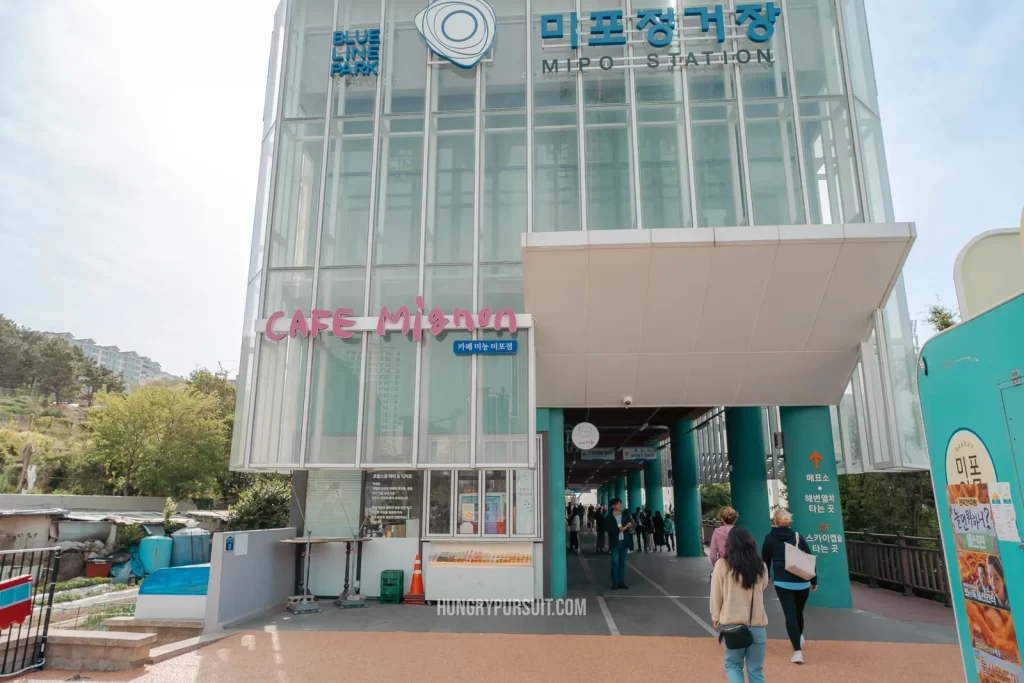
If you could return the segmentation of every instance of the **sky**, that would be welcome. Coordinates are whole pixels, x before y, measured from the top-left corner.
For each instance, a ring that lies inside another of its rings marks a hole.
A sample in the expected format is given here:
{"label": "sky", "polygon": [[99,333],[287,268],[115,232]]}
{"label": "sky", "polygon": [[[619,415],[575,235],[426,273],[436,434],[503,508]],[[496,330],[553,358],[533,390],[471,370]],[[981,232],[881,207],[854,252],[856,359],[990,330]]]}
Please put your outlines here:
{"label": "sky", "polygon": [[[68,332],[150,356],[171,373],[184,375],[198,367],[237,369],[258,169],[265,82],[275,0],[178,0],[174,3],[133,0],[1,0],[0,5],[0,313],[34,329]],[[916,222],[918,238],[904,270],[911,316],[922,321],[935,299],[955,306],[952,269],[957,252],[980,232],[1017,225],[1024,200],[1024,81],[1019,72],[1019,8],[1006,0],[973,0],[966,9],[962,0],[866,0],[896,220]]]}

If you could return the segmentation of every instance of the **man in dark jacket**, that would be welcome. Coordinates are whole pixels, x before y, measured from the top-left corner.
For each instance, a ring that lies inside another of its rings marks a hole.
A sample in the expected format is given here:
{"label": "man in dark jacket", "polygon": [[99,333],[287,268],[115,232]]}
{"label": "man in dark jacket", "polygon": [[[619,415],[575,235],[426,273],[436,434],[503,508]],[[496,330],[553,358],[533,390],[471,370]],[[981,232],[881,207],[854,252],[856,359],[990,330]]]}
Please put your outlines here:
{"label": "man in dark jacket", "polygon": [[817,589],[817,576],[807,580],[786,570],[786,545],[796,546],[804,552],[810,554],[810,549],[803,537],[798,535],[792,528],[792,516],[788,511],[781,509],[775,512],[773,518],[774,525],[764,541],[762,549],[762,558],[772,574],[776,592],[785,615],[787,632],[794,650],[791,662],[803,664],[802,646],[804,639],[804,608],[811,591]]}
{"label": "man in dark jacket", "polygon": [[611,557],[611,590],[628,589],[624,581],[628,551],[632,544],[631,533],[634,526],[628,511],[622,509],[622,501],[618,498],[613,498],[611,502],[611,510],[605,519],[605,528],[608,532],[609,550]]}
{"label": "man in dark jacket", "polygon": [[603,506],[600,506],[595,512],[596,546],[596,553],[603,553],[605,550],[606,532],[605,527],[605,519]]}

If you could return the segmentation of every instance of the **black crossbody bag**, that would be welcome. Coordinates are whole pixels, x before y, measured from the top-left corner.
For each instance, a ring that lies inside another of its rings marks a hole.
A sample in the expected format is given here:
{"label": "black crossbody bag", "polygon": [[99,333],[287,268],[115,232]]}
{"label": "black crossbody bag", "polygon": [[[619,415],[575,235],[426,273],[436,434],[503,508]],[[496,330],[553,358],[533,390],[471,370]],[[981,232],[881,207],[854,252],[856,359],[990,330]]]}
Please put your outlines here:
{"label": "black crossbody bag", "polygon": [[[719,635],[719,644],[724,640],[725,646],[729,649],[745,649],[749,647],[753,644],[753,636],[750,625],[723,625],[722,629]],[[752,614],[755,597],[754,591],[757,587],[756,582],[752,589],[752,594],[750,614],[747,622],[752,622]]]}

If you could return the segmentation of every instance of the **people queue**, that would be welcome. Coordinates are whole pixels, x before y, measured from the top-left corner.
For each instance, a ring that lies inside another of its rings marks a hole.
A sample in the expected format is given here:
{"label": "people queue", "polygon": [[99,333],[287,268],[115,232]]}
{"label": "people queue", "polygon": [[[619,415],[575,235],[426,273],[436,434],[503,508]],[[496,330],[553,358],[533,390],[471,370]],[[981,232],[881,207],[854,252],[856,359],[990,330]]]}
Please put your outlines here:
{"label": "people queue", "polygon": [[[813,569],[814,557],[805,539],[792,529],[793,516],[787,510],[777,509],[772,516],[772,527],[759,548],[750,530],[738,525],[739,513],[727,505],[719,513],[720,526],[713,532],[709,550],[711,565],[710,611],[714,627],[720,630],[720,641],[724,642],[724,665],[728,683],[744,683],[744,668],[750,683],[764,683],[763,667],[767,645],[766,630],[768,619],[764,604],[764,591],[772,584],[785,617],[786,630],[793,652],[790,661],[795,664],[804,664],[803,648],[806,641],[804,611],[810,593],[817,590],[817,576]],[[579,550],[579,530],[584,524],[597,532],[596,553],[609,553],[611,560],[611,590],[626,590],[626,555],[631,552],[650,552],[675,549],[675,526],[672,514],[665,515],[638,507],[631,514],[619,498],[613,498],[608,506],[566,506],[571,549]],[[987,570],[986,578],[995,572]]]}

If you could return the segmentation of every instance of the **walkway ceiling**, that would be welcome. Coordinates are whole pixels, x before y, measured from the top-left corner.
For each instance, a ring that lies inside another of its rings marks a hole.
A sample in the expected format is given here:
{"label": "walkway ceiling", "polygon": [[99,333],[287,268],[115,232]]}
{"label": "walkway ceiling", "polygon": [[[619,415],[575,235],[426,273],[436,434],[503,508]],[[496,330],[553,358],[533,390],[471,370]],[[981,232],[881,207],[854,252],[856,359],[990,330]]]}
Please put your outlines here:
{"label": "walkway ceiling", "polygon": [[624,396],[632,397],[633,409],[656,406],[831,405],[839,403],[870,327],[873,311],[886,303],[917,233],[912,223],[528,233],[523,236],[525,307],[536,320],[537,405],[544,407],[622,407]]}

